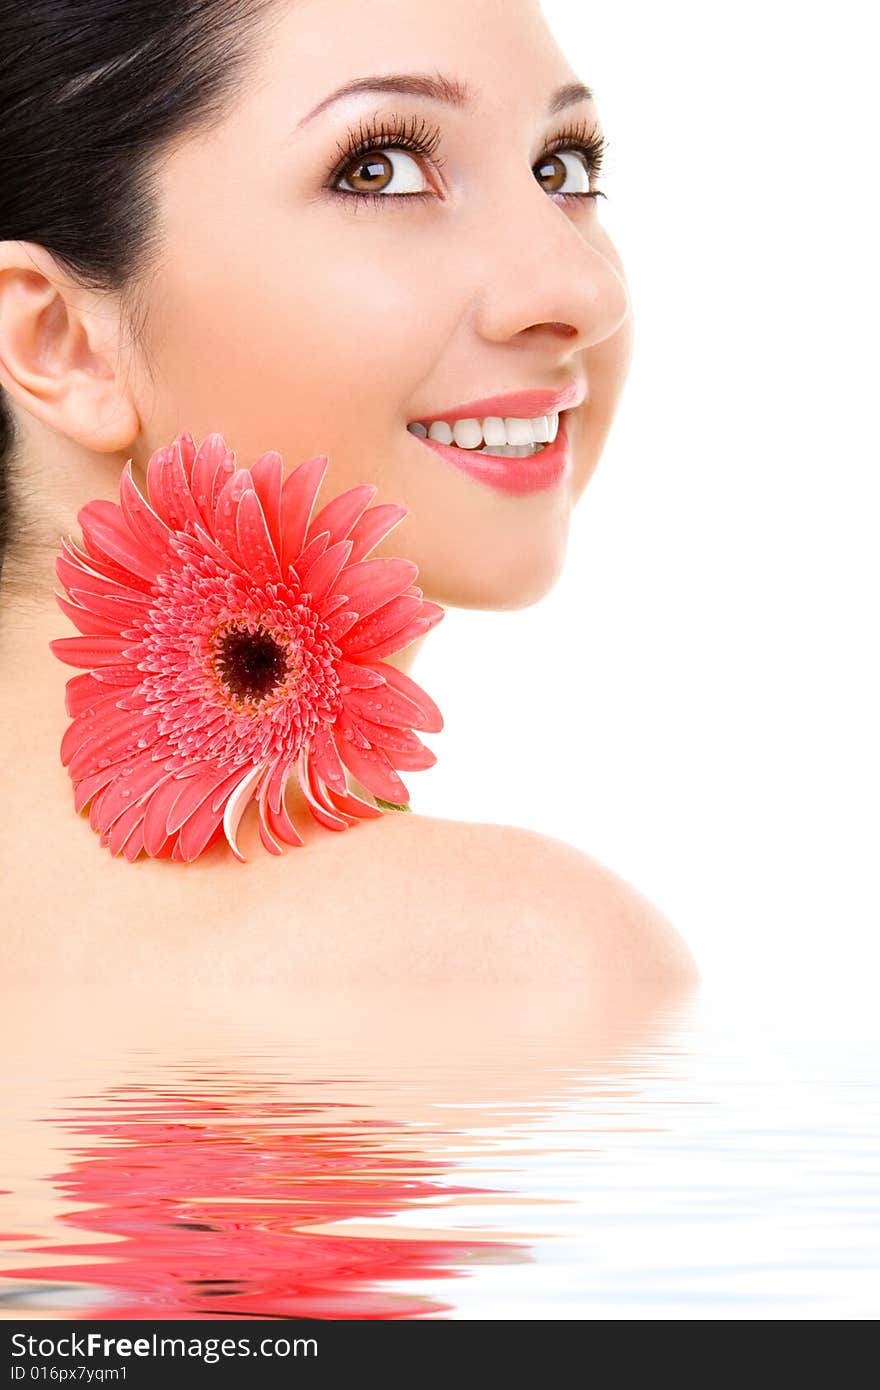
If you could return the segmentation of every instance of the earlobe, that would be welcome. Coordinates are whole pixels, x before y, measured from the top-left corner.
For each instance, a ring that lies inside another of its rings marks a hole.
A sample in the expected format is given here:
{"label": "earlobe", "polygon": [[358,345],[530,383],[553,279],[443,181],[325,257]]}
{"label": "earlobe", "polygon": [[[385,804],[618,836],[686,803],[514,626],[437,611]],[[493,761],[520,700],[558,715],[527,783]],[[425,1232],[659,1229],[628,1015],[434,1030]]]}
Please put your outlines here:
{"label": "earlobe", "polygon": [[140,433],[140,418],[131,392],[124,388],[118,351],[119,323],[107,296],[83,289],[66,276],[43,248],[20,242],[1,242],[0,247],[0,384],[29,414],[82,445],[101,453],[124,450]]}
{"label": "earlobe", "polygon": [[127,450],[141,432],[141,423],[137,409],[129,393],[122,390],[116,375],[105,378],[79,371],[71,373],[66,392],[59,411],[57,428],[85,447],[101,454]]}

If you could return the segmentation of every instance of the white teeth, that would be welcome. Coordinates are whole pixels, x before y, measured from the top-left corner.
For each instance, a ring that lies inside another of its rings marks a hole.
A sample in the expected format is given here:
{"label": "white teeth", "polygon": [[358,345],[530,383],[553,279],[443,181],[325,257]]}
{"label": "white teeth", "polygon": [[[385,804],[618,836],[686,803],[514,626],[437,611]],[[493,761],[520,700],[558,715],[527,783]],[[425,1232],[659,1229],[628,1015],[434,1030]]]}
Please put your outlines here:
{"label": "white teeth", "polygon": [[508,443],[504,420],[500,417],[488,417],[483,420],[482,426],[484,443],[489,446],[502,445]]}
{"label": "white teeth", "polygon": [[535,442],[550,442],[550,417],[546,416],[542,416],[535,419],[531,422],[533,435]]}
{"label": "white teeth", "polygon": [[453,432],[451,427],[446,421],[436,421],[432,422],[428,430],[428,438],[448,445],[453,443]]}
{"label": "white teeth", "polygon": [[533,443],[531,420],[514,417],[506,417],[504,421],[508,444],[521,445]]}
{"label": "white teeth", "polygon": [[[413,422],[407,426],[408,430],[422,438],[427,438],[448,445],[485,452],[500,450],[524,449],[529,453],[536,451],[534,446],[552,443],[558,433],[559,413],[534,418],[512,417],[487,417],[481,420],[470,418],[451,422],[436,419],[428,425],[421,422]],[[512,452],[509,456],[523,456]]]}
{"label": "white teeth", "polygon": [[467,419],[454,422],[452,431],[454,440],[457,446],[470,449],[478,448],[482,442],[482,430],[480,421],[473,419]]}

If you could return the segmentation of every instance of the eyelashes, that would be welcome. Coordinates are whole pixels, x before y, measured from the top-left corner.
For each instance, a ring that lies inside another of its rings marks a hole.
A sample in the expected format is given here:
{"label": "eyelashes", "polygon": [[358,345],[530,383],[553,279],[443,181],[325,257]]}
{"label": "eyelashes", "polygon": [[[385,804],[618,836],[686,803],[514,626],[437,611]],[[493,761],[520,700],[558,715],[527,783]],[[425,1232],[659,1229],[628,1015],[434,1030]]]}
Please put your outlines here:
{"label": "eyelashes", "polygon": [[[595,126],[589,126],[585,120],[577,125],[567,127],[554,136],[546,148],[542,158],[564,149],[573,150],[582,155],[592,184],[594,176],[599,176],[608,148],[608,140]],[[590,192],[560,195],[593,198],[608,196],[597,188],[591,188]]]}
{"label": "eyelashes", "polygon": [[441,138],[439,127],[430,127],[423,118],[418,121],[413,116],[408,122],[393,115],[387,123],[376,117],[365,124],[362,120],[356,130],[350,131],[345,144],[336,146],[341,157],[333,172],[334,178],[356,157],[370,152],[380,147],[394,147],[409,150],[431,159],[440,167],[444,160],[434,157]]}
{"label": "eyelashes", "polygon": [[[422,157],[439,170],[446,161],[436,153],[441,139],[440,129],[414,117],[404,120],[393,114],[387,121],[377,116],[351,130],[343,143],[337,143],[338,158],[328,179],[326,188],[337,197],[351,200],[356,210],[358,202],[402,203],[410,199],[423,199],[437,196],[431,192],[388,193],[336,188],[337,182],[358,159],[383,150],[400,149]],[[559,131],[548,143],[536,167],[558,152],[571,151],[581,157],[591,185],[590,191],[571,192],[551,190],[556,198],[593,199],[608,196],[592,184],[601,169],[608,146],[607,138],[595,127],[582,121]]]}

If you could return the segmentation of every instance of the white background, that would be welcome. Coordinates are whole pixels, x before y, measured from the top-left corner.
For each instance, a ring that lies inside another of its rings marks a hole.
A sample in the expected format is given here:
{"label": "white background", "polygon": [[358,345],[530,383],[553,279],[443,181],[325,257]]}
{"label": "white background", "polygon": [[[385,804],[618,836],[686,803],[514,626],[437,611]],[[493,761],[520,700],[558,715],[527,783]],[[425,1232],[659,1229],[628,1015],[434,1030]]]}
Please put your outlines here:
{"label": "white background", "polygon": [[692,946],[707,981],[767,983],[819,1014],[873,998],[880,961],[878,689],[878,367],[880,230],[876,210],[880,124],[873,4],[735,3],[544,0],[544,12],[576,75],[593,88],[609,148],[599,213],[623,257],[634,307],[637,341],[632,369],[606,448],[575,515],[565,571],[552,593],[532,608],[504,614],[452,610],[427,638],[412,671],[445,712],[445,732],[426,738],[440,759],[434,769],[409,775],[414,809],[424,814],[524,825],[574,843],[624,875],[671,917]]}

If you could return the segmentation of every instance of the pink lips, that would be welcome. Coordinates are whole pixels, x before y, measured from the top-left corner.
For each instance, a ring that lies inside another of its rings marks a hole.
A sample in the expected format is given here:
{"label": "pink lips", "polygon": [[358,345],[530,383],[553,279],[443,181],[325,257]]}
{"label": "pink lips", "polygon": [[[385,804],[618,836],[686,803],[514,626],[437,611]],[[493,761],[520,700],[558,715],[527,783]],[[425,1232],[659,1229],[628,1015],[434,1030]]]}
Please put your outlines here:
{"label": "pink lips", "polygon": [[555,441],[536,454],[521,458],[496,456],[449,445],[413,434],[411,438],[431,449],[473,479],[510,494],[523,495],[553,487],[559,483],[570,467],[570,451],[564,411],[581,404],[586,396],[586,383],[575,383],[561,391],[528,390],[471,401],[444,411],[439,411],[420,417],[423,421],[440,419],[452,422],[459,419],[482,418],[491,415],[532,418],[553,413],[561,414]]}
{"label": "pink lips", "polygon": [[585,381],[575,382],[560,390],[529,389],[475,400],[415,417],[422,421],[444,420],[450,423],[460,419],[514,416],[525,418],[535,418],[542,415],[557,414],[580,405],[586,397],[587,385]]}

